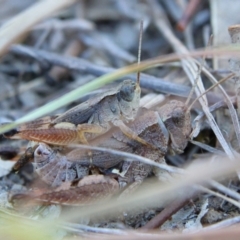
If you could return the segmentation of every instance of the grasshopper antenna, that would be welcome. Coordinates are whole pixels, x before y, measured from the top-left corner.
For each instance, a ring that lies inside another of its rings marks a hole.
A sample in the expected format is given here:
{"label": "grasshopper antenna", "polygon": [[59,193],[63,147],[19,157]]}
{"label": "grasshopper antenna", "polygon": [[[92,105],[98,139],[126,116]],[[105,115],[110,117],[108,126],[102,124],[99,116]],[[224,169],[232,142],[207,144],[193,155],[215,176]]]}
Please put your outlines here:
{"label": "grasshopper antenna", "polygon": [[[140,25],[139,41],[138,52],[138,64],[140,63],[141,59],[141,53],[142,43],[143,27],[143,20],[141,20]],[[140,71],[138,71],[137,74],[137,84],[140,85]]]}

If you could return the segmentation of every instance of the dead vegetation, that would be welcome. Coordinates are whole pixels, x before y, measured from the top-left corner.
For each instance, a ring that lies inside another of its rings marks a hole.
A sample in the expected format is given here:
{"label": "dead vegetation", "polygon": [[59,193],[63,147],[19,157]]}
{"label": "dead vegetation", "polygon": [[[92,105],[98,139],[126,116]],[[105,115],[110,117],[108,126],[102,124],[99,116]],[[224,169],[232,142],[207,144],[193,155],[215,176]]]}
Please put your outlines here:
{"label": "dead vegetation", "polygon": [[[239,156],[240,138],[239,115],[239,69],[238,48],[240,30],[238,15],[233,9],[238,9],[238,1],[185,1],[171,0],[120,1],[102,0],[80,1],[52,0],[35,2],[10,0],[1,2],[0,52],[1,56],[0,67],[0,133],[0,175],[0,236],[6,239],[81,239],[127,239],[192,239],[197,238],[222,239],[238,239],[240,215],[239,175],[240,169]],[[142,19],[144,23],[143,31],[141,63],[137,63],[139,35],[139,26]],[[140,70],[141,101],[139,101],[140,90],[135,81]],[[231,9],[227,14],[225,8]]]}

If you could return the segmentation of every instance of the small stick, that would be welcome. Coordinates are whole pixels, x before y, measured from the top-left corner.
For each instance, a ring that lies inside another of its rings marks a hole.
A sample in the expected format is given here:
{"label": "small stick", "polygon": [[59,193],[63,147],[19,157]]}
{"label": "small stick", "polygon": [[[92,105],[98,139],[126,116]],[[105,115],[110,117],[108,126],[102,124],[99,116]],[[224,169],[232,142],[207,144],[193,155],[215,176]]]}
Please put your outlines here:
{"label": "small stick", "polygon": [[177,199],[173,201],[165,207],[163,211],[162,211],[153,218],[145,225],[142,227],[140,228],[143,229],[148,229],[148,230],[157,228],[159,227],[165,222],[174,214],[184,206],[192,199],[196,197],[198,193],[198,191],[193,191],[193,192],[189,194],[183,198],[179,199]]}
{"label": "small stick", "polygon": [[200,5],[203,2],[200,0],[190,0],[184,12],[182,17],[177,24],[177,29],[180,31],[184,31],[186,27],[198,9]]}

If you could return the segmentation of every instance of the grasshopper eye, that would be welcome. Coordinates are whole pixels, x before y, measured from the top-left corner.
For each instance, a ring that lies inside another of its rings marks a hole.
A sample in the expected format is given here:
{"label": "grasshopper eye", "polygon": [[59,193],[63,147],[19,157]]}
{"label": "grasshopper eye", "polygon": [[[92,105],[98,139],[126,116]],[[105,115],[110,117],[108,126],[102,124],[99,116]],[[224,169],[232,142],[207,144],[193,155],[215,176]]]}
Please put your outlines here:
{"label": "grasshopper eye", "polygon": [[41,156],[41,155],[45,156],[49,154],[50,153],[46,151],[42,151],[42,149],[38,149],[36,152],[37,155]]}
{"label": "grasshopper eye", "polygon": [[126,101],[129,102],[131,102],[133,99],[135,94],[136,84],[132,82],[131,84],[127,84],[127,85],[124,84],[121,88],[119,93],[121,98]]}
{"label": "grasshopper eye", "polygon": [[36,153],[37,155],[41,155],[42,153],[43,152],[39,149],[37,149]]}
{"label": "grasshopper eye", "polygon": [[177,108],[173,110],[172,116],[172,120],[177,127],[182,127],[184,124],[184,112],[181,108]]}
{"label": "grasshopper eye", "polygon": [[46,156],[50,154],[49,150],[43,145],[39,145],[35,152],[35,155],[38,156]]}

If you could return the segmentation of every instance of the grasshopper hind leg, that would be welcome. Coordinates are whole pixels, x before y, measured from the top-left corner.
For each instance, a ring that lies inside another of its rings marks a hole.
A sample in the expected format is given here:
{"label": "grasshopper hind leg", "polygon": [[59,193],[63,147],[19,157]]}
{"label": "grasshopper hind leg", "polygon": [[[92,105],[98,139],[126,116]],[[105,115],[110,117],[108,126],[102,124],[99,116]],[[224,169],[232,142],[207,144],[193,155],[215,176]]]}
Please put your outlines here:
{"label": "grasshopper hind leg", "polygon": [[114,120],[114,125],[120,128],[121,131],[129,138],[136,141],[153,149],[157,149],[157,147],[153,145],[141,138],[132,130],[127,126],[120,120],[116,120],[115,122]]}
{"label": "grasshopper hind leg", "polygon": [[105,132],[106,130],[102,127],[98,125],[90,124],[80,124],[78,125],[77,126],[78,138],[78,142],[88,145],[89,145],[89,144],[86,138],[85,134],[88,133],[97,134],[101,134]]}
{"label": "grasshopper hind leg", "polygon": [[[77,127],[78,137],[78,141],[83,144],[88,145],[90,145],[89,144],[85,136],[85,133],[89,133],[98,134],[104,133],[106,130],[102,127],[98,125],[88,124],[79,124]],[[92,151],[90,150],[88,150],[87,154],[88,154],[90,160],[90,164],[91,166],[93,161],[92,156]]]}

